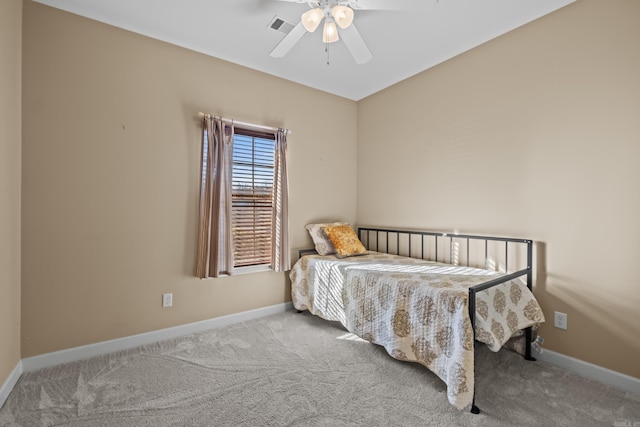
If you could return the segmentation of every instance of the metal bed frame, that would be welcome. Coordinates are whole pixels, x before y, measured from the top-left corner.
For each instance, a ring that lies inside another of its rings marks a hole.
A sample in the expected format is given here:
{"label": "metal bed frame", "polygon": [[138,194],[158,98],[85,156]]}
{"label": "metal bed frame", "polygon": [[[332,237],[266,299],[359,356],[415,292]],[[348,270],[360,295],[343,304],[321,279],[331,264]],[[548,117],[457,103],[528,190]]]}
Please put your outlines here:
{"label": "metal bed frame", "polygon": [[[368,250],[412,257],[417,258],[413,255],[416,251],[414,240],[419,240],[419,259],[429,260],[425,255],[425,239],[432,240],[435,257],[431,261],[453,264],[454,242],[461,240],[466,241],[466,266],[470,267],[470,241],[484,241],[484,268],[488,269],[490,259],[489,254],[489,242],[503,242],[505,247],[504,269],[507,274],[469,288],[468,310],[475,340],[476,294],[482,291],[502,283],[525,276],[527,288],[532,291],[533,277],[532,263],[533,259],[533,241],[528,239],[497,237],[412,230],[406,230],[387,228],[365,227],[358,227],[358,237]],[[526,268],[508,274],[509,243],[526,245]],[[524,358],[531,361],[536,360],[531,354],[532,328],[528,326],[525,330],[525,353]],[[449,259],[447,263],[446,255],[438,256],[439,243],[445,245],[447,239],[449,244]],[[481,411],[475,404],[475,398],[476,392],[474,388],[471,412],[477,414]],[[406,248],[408,253],[401,253],[401,239],[407,241]],[[389,244],[395,236],[395,251]],[[384,249],[380,248],[382,239]]]}

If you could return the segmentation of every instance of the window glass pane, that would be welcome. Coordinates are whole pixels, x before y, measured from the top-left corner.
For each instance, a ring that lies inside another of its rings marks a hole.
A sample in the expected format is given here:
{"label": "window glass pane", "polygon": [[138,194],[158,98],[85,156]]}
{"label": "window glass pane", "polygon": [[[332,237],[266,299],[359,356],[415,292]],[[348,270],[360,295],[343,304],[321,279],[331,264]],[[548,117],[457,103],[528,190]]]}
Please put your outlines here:
{"label": "window glass pane", "polygon": [[234,137],[233,163],[232,202],[232,214],[234,245],[234,263],[235,267],[255,265],[270,264],[271,259],[273,188],[275,157],[275,141],[271,135],[267,134],[263,137],[252,134],[244,134],[237,128]]}

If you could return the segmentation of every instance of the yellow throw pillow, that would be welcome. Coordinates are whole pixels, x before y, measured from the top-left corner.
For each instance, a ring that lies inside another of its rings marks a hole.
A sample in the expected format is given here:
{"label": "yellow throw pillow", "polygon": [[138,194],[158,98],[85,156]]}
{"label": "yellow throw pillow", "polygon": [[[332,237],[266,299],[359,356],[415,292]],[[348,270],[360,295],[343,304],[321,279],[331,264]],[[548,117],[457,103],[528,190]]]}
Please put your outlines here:
{"label": "yellow throw pillow", "polygon": [[357,255],[362,255],[367,253],[366,249],[359,239],[354,230],[348,225],[331,225],[322,228],[323,232],[332,244],[335,249],[336,255],[338,258],[342,258]]}

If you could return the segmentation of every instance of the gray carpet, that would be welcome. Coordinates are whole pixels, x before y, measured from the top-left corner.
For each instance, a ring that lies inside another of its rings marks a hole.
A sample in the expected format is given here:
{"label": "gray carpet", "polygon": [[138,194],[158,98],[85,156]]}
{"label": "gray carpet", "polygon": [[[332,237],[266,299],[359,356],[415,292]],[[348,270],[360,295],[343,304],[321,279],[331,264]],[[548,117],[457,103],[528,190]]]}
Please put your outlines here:
{"label": "gray carpet", "polygon": [[420,365],[396,361],[387,355],[384,349],[349,336],[340,326],[303,313],[288,312],[272,316],[117,353],[62,365],[24,374],[0,411],[0,426],[379,426],[640,426],[640,396],[626,393],[583,378],[542,362],[527,362],[511,351],[492,353],[483,346],[477,352],[477,403],[483,412],[478,415],[458,411],[447,402],[444,383]]}

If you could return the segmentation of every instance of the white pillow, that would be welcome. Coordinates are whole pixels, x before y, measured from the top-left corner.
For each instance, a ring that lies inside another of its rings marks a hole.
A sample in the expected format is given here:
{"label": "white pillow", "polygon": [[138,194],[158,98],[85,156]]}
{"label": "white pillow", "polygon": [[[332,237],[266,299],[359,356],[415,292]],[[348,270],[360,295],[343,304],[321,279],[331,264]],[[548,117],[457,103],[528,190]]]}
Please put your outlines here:
{"label": "white pillow", "polygon": [[334,254],[335,250],[331,242],[324,234],[322,230],[324,226],[341,225],[349,225],[345,222],[335,222],[333,223],[309,224],[308,223],[305,227],[308,231],[314,243],[316,252],[320,255],[327,255]]}

